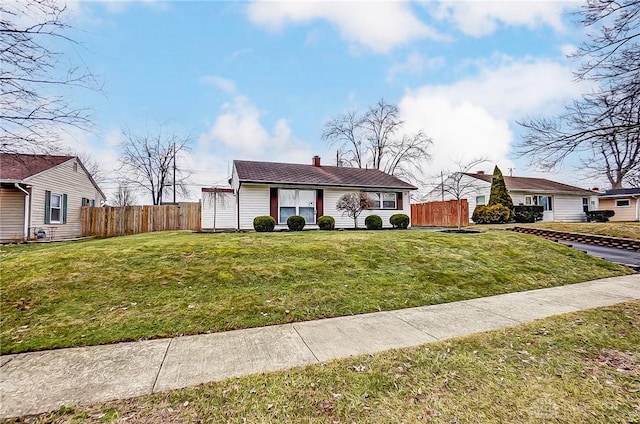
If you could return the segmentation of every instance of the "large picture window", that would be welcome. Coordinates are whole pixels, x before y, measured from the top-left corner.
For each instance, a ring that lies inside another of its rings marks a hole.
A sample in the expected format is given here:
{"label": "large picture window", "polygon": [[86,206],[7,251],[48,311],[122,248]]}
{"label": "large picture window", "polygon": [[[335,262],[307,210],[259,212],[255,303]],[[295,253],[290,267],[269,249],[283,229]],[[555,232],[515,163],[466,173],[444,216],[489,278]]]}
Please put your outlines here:
{"label": "large picture window", "polygon": [[525,196],[525,205],[539,205],[544,207],[543,211],[552,211],[553,207],[552,196],[535,195],[533,196]]}
{"label": "large picture window", "polygon": [[373,192],[367,193],[373,200],[373,209],[397,209],[397,200],[395,192]]}
{"label": "large picture window", "polygon": [[293,215],[298,215],[302,216],[307,224],[315,224],[316,190],[281,189],[279,189],[278,198],[279,214],[279,218],[278,222],[281,224],[286,224],[288,218]]}

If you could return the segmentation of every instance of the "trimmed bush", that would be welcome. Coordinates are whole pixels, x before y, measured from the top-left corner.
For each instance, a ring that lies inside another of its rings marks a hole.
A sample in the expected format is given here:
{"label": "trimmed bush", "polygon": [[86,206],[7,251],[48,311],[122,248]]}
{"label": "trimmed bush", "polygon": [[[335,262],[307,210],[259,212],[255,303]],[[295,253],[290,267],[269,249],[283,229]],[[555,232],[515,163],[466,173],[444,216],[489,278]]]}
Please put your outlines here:
{"label": "trimmed bush", "polygon": [[306,223],[305,218],[299,215],[293,215],[287,218],[287,225],[290,231],[301,231],[304,227]]}
{"label": "trimmed bush", "polygon": [[514,207],[514,218],[517,223],[534,223],[543,219],[544,206],[539,205],[518,205]]}
{"label": "trimmed bush", "polygon": [[408,227],[410,220],[409,216],[405,214],[393,214],[390,218],[389,222],[394,227],[392,228],[405,229]]}
{"label": "trimmed bush", "polygon": [[368,230],[378,230],[382,228],[383,224],[382,218],[380,216],[376,215],[370,215],[365,218],[365,224]]}
{"label": "trimmed bush", "polygon": [[490,206],[482,205],[476,206],[471,219],[477,224],[494,224],[505,223],[509,221],[512,211],[507,207],[499,204]]}
{"label": "trimmed bush", "polygon": [[319,216],[317,223],[320,229],[323,230],[333,230],[335,227],[335,219],[331,216],[321,216],[320,218]]}
{"label": "trimmed bush", "polygon": [[253,224],[255,231],[260,232],[271,232],[275,229],[276,222],[274,218],[270,216],[258,216],[253,219]]}
{"label": "trimmed bush", "polygon": [[590,211],[586,212],[587,220],[589,222],[608,222],[610,217],[611,219],[616,213],[612,210],[598,210],[594,211]]}

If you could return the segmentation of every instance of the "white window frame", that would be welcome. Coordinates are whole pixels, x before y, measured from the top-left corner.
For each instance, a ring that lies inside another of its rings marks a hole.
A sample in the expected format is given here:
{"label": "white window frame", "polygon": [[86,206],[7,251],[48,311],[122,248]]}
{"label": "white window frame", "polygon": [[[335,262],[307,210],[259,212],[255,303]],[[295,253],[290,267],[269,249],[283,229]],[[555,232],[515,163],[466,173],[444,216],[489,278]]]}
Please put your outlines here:
{"label": "white window frame", "polygon": [[540,201],[540,198],[544,197],[549,198],[549,202],[550,208],[544,210],[545,212],[549,211],[553,211],[554,207],[554,199],[552,195],[525,195],[524,198],[524,204],[527,205],[539,205],[543,206]]}
{"label": "white window frame", "polygon": [[[300,215],[300,207],[310,207],[308,206],[300,205],[300,191],[309,191],[314,193],[314,202],[313,206],[314,210],[313,217],[313,222],[306,222],[306,224],[314,225],[316,222],[317,206],[317,190],[313,189],[304,189],[282,188],[278,188],[278,224],[283,225],[287,223],[285,218],[284,222],[281,214],[281,207],[295,207],[295,211],[294,215]],[[281,206],[280,201],[280,191],[282,190],[295,191],[295,206]]]}
{"label": "white window frame", "polygon": [[[398,198],[396,192],[367,192],[368,195],[371,196],[374,202],[374,206],[370,209],[375,210],[396,210],[398,205]],[[389,202],[389,200],[385,200],[384,197],[386,195],[393,195],[394,197],[393,203],[394,204],[393,208],[389,207],[384,207],[385,201]]]}
{"label": "white window frame", "polygon": [[[618,208],[626,208],[631,207],[631,203],[630,199],[626,198],[624,199],[615,199],[615,207]],[[624,205],[620,205],[619,202],[625,202],[628,204]]]}
{"label": "white window frame", "polygon": [[[59,224],[63,222],[63,195],[51,192],[50,197],[49,206],[50,210],[49,211],[50,222]],[[54,197],[59,197],[59,207],[54,207]],[[56,221],[53,217],[54,217],[53,213],[54,209],[59,211],[58,218]]]}
{"label": "white window frame", "polygon": [[[475,202],[476,200],[476,205],[486,205],[486,196],[484,195],[478,195],[480,196],[476,196]],[[482,202],[479,201],[479,199],[482,199]]]}

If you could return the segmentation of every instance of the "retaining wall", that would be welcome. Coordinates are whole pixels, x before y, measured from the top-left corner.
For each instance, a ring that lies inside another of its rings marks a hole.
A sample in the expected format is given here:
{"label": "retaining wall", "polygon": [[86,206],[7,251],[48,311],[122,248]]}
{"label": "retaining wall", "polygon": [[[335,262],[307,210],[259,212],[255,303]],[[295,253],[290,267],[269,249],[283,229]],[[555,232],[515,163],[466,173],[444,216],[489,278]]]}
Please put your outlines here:
{"label": "retaining wall", "polygon": [[576,241],[574,242],[624,249],[634,251],[640,251],[640,240],[588,234],[584,234],[567,232],[544,229],[523,227],[513,227],[508,230],[527,234],[531,234],[554,240],[559,240]]}

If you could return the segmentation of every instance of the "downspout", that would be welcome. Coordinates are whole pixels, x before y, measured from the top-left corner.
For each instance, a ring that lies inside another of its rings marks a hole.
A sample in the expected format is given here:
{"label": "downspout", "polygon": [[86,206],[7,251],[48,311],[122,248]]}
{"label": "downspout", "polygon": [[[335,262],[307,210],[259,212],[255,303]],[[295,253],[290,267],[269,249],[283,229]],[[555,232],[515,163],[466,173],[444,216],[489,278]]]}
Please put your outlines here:
{"label": "downspout", "polygon": [[238,183],[238,188],[236,194],[236,207],[237,231],[240,231],[240,191],[242,182],[240,180]]}
{"label": "downspout", "polygon": [[636,209],[635,214],[635,219],[636,221],[640,221],[639,210],[639,198],[635,196],[632,197],[636,200],[635,209]]}
{"label": "downspout", "polygon": [[29,220],[30,214],[29,207],[30,203],[29,200],[30,196],[29,192],[22,188],[18,183],[14,183],[15,187],[24,193],[25,193],[24,210],[24,240],[28,240],[29,234]]}

